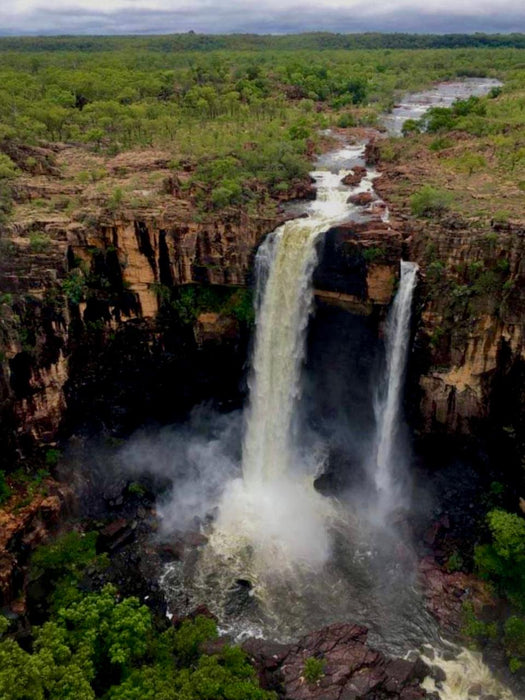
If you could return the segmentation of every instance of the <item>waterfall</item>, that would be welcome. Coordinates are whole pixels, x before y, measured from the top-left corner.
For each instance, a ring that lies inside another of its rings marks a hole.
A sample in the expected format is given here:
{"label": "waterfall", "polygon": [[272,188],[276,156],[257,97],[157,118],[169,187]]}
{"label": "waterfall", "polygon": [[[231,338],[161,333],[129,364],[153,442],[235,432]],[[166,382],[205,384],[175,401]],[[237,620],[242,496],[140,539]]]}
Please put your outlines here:
{"label": "waterfall", "polygon": [[418,266],[411,262],[401,261],[401,270],[399,287],[387,320],[386,329],[386,362],[383,375],[380,380],[374,403],[376,422],[374,481],[378,497],[377,509],[381,517],[401,505],[399,474],[396,462],[397,439],[401,422],[401,405],[410,336],[410,323],[413,292],[416,284]]}
{"label": "waterfall", "polygon": [[296,403],[300,395],[300,374],[305,351],[305,337],[313,296],[311,280],[316,261],[316,242],[319,235],[349,212],[347,201],[348,189],[341,186],[340,180],[344,173],[317,172],[313,174],[317,182],[318,196],[311,206],[309,217],[287,222],[266,240],[259,249],[256,262],[258,286],[256,295],[257,307],[256,335],[249,386],[250,396],[243,447],[243,475],[246,483],[267,482],[288,474],[293,460],[294,442],[294,419]]}
{"label": "waterfall", "polygon": [[[264,571],[283,570],[291,562],[320,567],[330,554],[327,524],[333,514],[333,504],[314,489],[313,482],[319,465],[313,452],[299,454],[302,447],[296,433],[297,404],[301,394],[301,373],[305,352],[305,338],[313,299],[312,276],[316,261],[316,243],[320,235],[333,225],[346,219],[352,206],[347,203],[348,189],[340,181],[348,172],[317,171],[312,173],[317,185],[317,198],[309,205],[307,217],[288,221],[267,238],[258,251],[256,262],[257,284],[256,332],[249,383],[250,395],[246,412],[242,456],[242,478],[230,483],[224,495],[212,541],[214,550],[236,561],[248,545],[251,556],[252,577]],[[361,182],[358,191],[371,190],[373,173]]]}

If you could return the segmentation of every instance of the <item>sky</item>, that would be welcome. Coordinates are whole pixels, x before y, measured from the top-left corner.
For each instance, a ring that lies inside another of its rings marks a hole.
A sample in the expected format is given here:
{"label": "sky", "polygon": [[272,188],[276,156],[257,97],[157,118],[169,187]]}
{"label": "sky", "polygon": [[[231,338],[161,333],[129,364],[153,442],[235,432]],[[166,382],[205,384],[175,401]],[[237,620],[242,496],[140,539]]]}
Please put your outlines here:
{"label": "sky", "polygon": [[367,31],[393,31],[426,33],[503,32],[525,31],[525,2],[521,0],[372,0],[260,0],[0,0],[0,34],[136,34],[185,32],[220,33],[242,32],[257,33],[285,33],[307,31],[360,32]]}

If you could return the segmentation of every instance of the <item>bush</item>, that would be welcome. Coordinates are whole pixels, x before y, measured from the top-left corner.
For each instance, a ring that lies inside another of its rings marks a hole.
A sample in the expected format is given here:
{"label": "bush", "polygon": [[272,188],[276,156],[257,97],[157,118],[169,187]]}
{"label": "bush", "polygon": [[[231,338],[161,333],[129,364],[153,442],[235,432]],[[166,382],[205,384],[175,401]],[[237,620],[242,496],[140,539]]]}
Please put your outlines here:
{"label": "bush", "polygon": [[506,594],[512,602],[521,609],[525,609],[525,520],[521,517],[498,508],[490,511],[487,516],[487,522],[492,535],[492,543],[480,545],[475,548],[474,558],[476,567],[480,575],[484,578],[492,581],[497,585],[501,592]]}
{"label": "bush", "polygon": [[308,683],[314,683],[321,679],[324,675],[325,662],[324,659],[320,659],[315,657],[310,657],[305,660],[303,671],[303,675],[305,679]]}
{"label": "bush", "polygon": [[411,197],[410,201],[412,213],[416,216],[427,217],[441,214],[448,210],[452,202],[452,195],[448,192],[437,189],[429,185],[425,185]]}
{"label": "bush", "polygon": [[50,237],[46,234],[32,233],[29,237],[30,250],[36,253],[40,253],[46,251],[49,247],[51,243]]}
{"label": "bush", "polygon": [[242,189],[239,184],[231,180],[225,180],[224,184],[212,190],[210,199],[214,208],[219,209],[239,203],[241,201],[242,193]]}
{"label": "bush", "polygon": [[18,175],[19,173],[18,169],[14,162],[4,153],[0,153],[0,180],[7,180],[12,179]]}
{"label": "bush", "polygon": [[86,292],[86,282],[81,270],[75,269],[68,273],[66,277],[62,282],[62,288],[69,302],[73,304],[78,304],[84,300]]}
{"label": "bush", "polygon": [[0,470],[0,505],[6,502],[9,498],[11,494],[11,490],[5,478],[5,474],[3,470]]}

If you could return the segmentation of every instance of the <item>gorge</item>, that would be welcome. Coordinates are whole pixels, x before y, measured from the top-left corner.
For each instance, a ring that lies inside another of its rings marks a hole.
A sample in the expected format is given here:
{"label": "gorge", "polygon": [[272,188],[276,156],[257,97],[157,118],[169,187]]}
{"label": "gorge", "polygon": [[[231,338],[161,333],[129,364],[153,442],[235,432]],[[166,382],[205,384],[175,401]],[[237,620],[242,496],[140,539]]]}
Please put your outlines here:
{"label": "gorge", "polygon": [[[463,353],[452,329],[452,345],[442,346],[451,320],[438,287],[444,255],[471,263],[485,244],[494,260],[509,255],[509,277],[521,280],[519,230],[510,224],[496,241],[458,228],[458,222],[413,222],[389,194],[400,175],[394,163],[380,161],[381,134],[372,130],[350,135],[340,128],[326,135],[341,142],[337,151],[325,147],[310,181],[299,183],[283,199],[301,198],[266,217],[227,213],[211,222],[187,221],[181,183],[170,182],[173,210],[143,210],[138,218],[111,216],[94,226],[54,220],[46,224],[54,243],[30,261],[20,253],[3,279],[14,285],[50,286],[54,274],[66,280],[67,304],[42,294],[40,302],[21,301],[7,321],[8,350],[3,362],[3,428],[9,452],[29,461],[41,451],[64,449],[56,471],[81,495],[77,507],[85,521],[103,521],[102,536],[112,552],[131,551],[146,582],[155,579],[152,597],[165,600],[175,621],[193,614],[204,602],[223,630],[245,645],[249,655],[277,673],[288,698],[397,697],[513,697],[491,675],[479,657],[440,640],[440,628],[424,606],[438,575],[428,555],[449,562],[468,517],[499,468],[493,465],[474,477],[472,489],[458,495],[473,463],[478,464],[500,443],[479,447],[478,439],[504,400],[505,386],[521,377],[522,327],[518,302],[504,313],[486,307],[474,321]],[[440,586],[455,618],[472,580],[448,570]],[[5,605],[28,593],[13,546],[8,542],[11,570],[2,586]],[[337,681],[339,645],[348,653],[378,655]],[[305,685],[302,673],[307,658],[325,659],[320,679]],[[62,494],[48,511],[51,530],[71,496]],[[255,279],[255,338],[251,338],[251,300],[245,291]],[[282,643],[273,653],[254,645],[254,636]],[[405,657],[397,677],[382,653]],[[76,293],[75,284],[85,278],[95,294]],[[38,542],[28,518],[20,537]],[[433,472],[433,460],[442,460],[449,479]],[[15,231],[17,246],[27,233],[22,222]],[[114,168],[139,167],[119,156]],[[334,654],[323,650],[323,639],[332,639]],[[247,382],[243,379],[250,350],[252,358]],[[29,335],[34,334],[36,352],[28,351]],[[19,338],[17,315],[27,334]],[[417,667],[416,650],[427,665]],[[485,93],[496,86],[487,80]]]}

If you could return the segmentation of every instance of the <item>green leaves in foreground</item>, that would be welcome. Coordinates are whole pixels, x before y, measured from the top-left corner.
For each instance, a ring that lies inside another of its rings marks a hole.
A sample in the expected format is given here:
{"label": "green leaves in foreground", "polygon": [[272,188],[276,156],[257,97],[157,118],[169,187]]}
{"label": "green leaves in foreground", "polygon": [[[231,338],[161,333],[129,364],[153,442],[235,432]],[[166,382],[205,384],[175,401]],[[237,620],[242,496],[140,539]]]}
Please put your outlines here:
{"label": "green leaves in foreground", "polygon": [[[92,593],[58,611],[54,618],[34,630],[33,653],[26,652],[13,639],[0,640],[0,699],[9,700],[119,700],[275,700],[275,695],[259,688],[254,671],[241,649],[226,647],[217,655],[209,656],[201,653],[201,644],[217,636],[215,623],[204,617],[184,621],[178,630],[171,628],[160,634],[155,628],[150,610],[135,598],[119,599],[115,588],[109,584],[97,593]],[[5,624],[0,627],[5,632]]]}

